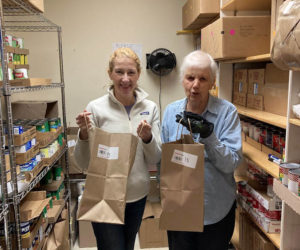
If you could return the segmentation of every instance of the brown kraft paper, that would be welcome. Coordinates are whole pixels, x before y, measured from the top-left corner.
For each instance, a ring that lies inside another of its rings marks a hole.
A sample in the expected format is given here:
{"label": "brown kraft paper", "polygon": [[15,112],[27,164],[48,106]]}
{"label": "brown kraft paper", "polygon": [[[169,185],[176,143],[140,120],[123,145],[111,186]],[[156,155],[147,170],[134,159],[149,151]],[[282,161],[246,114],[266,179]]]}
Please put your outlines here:
{"label": "brown kraft paper", "polygon": [[77,219],[79,220],[105,223],[124,224],[124,217],[126,202],[126,192],[128,176],[134,162],[138,140],[136,136],[128,133],[109,133],[97,128],[93,128],[89,130],[89,139],[90,157],[85,187],[82,198],[80,202],[77,214]]}
{"label": "brown kraft paper", "polygon": [[175,231],[188,231],[203,232],[204,204],[204,144],[195,143],[191,135],[185,135],[179,140],[163,144],[162,149],[160,189],[162,206],[162,213],[160,219],[160,228],[163,229]]}

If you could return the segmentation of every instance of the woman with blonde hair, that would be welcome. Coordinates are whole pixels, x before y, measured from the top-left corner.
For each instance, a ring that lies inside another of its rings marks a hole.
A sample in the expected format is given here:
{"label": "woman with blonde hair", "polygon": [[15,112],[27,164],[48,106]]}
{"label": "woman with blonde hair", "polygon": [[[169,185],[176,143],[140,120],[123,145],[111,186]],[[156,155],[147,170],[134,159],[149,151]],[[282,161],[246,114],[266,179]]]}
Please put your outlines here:
{"label": "woman with blonde hair", "polygon": [[159,130],[160,125],[159,112],[155,103],[146,99],[148,94],[139,87],[137,83],[141,72],[141,67],[139,58],[130,48],[119,48],[113,52],[109,62],[108,74],[112,82],[107,94],[89,103],[84,111],[76,117],[76,122],[79,127],[79,132],[74,154],[79,165],[85,167],[89,159],[88,136],[88,128],[94,126],[111,133],[131,133],[139,137],[134,163],[128,178],[127,189],[125,215],[125,221],[124,225],[92,222],[94,233],[96,237],[98,249],[107,250],[133,250],[136,236],[140,226],[147,196],[149,189],[149,175],[147,165],[151,164],[155,164],[160,161],[161,149],[161,144]]}

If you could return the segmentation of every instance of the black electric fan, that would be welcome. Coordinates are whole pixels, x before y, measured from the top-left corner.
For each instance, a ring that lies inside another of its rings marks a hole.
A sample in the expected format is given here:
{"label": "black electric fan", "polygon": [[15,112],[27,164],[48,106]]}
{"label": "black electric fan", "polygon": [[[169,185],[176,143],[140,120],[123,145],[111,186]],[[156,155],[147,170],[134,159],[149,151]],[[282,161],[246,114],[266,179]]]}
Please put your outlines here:
{"label": "black electric fan", "polygon": [[147,69],[151,69],[152,72],[157,75],[162,76],[169,74],[173,69],[176,65],[176,59],[175,54],[168,50],[168,49],[163,48],[159,48],[154,50],[151,54],[146,54],[147,62]]}

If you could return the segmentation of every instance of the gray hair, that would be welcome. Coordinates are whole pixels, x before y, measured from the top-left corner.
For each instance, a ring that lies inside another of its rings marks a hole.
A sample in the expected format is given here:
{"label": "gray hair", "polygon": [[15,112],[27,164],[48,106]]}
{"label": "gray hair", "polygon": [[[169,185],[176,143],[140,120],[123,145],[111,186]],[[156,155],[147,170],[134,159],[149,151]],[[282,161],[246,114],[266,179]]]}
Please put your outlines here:
{"label": "gray hair", "polygon": [[[180,70],[180,78],[181,82],[183,81],[185,72],[187,68],[196,67],[202,69],[207,68],[205,67],[209,66],[210,70],[210,76],[213,83],[215,83],[218,67],[216,63],[209,53],[207,53],[200,50],[197,50],[192,52],[185,56],[182,64]],[[206,65],[208,64],[204,62],[207,57],[210,61],[209,65]]]}

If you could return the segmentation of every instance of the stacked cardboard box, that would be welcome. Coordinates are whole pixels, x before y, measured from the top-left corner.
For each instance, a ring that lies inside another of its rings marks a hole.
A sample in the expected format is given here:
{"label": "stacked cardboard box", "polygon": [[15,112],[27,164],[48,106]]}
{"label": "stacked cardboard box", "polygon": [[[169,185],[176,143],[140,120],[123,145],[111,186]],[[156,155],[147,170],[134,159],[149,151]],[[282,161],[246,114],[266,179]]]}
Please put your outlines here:
{"label": "stacked cardboard box", "polygon": [[247,103],[247,107],[260,110],[264,110],[264,103],[263,98],[265,79],[265,69],[249,69],[248,72],[248,86]]}
{"label": "stacked cardboard box", "polygon": [[238,105],[245,106],[246,106],[247,95],[248,87],[248,70],[246,69],[238,69],[234,71],[234,85],[233,90],[234,88],[233,99],[233,103]]}

